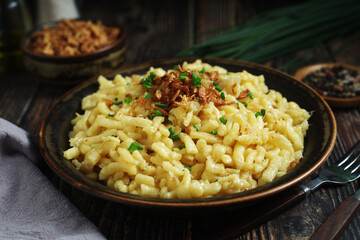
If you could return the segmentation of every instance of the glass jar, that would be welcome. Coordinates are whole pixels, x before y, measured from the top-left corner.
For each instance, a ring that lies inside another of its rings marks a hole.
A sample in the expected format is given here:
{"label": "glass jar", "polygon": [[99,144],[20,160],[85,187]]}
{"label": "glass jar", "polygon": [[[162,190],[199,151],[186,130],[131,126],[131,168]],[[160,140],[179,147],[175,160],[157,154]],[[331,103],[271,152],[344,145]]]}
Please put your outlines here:
{"label": "glass jar", "polygon": [[20,48],[20,44],[22,36],[32,27],[32,23],[30,15],[27,7],[24,1],[20,0],[0,0],[0,72],[12,71],[17,70],[22,66],[23,62],[22,57],[22,53]]}

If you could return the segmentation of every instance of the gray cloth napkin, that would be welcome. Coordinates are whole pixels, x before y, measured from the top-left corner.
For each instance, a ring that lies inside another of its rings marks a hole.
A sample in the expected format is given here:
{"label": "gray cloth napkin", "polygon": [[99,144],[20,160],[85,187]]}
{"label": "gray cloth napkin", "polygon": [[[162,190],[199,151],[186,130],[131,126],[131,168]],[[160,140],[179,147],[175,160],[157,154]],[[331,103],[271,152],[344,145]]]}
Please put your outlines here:
{"label": "gray cloth napkin", "polygon": [[55,187],[37,167],[42,160],[38,153],[38,146],[32,142],[28,133],[20,128],[5,120],[0,118],[0,239],[104,239],[104,237],[91,222],[74,207],[65,196],[60,193]]}

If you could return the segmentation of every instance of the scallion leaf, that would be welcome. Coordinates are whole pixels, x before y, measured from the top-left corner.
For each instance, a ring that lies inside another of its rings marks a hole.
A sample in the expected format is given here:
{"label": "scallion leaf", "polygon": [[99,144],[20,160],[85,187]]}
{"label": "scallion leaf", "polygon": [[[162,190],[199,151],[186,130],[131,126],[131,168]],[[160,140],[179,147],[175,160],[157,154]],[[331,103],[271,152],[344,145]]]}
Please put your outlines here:
{"label": "scallion leaf", "polygon": [[131,144],[128,149],[128,151],[132,152],[131,153],[138,149],[139,150],[143,150],[143,148],[139,143],[135,141],[136,142],[131,143]]}
{"label": "scallion leaf", "polygon": [[169,130],[170,134],[170,135],[174,135],[175,133],[175,132],[171,126],[168,130]]}
{"label": "scallion leaf", "polygon": [[115,101],[117,102],[113,102],[112,105],[118,105],[124,103],[121,101]]}
{"label": "scallion leaf", "polygon": [[223,92],[221,92],[221,97],[224,101],[225,99],[225,93]]}
{"label": "scallion leaf", "polygon": [[248,92],[249,98],[252,99],[254,98],[252,92]]}
{"label": "scallion leaf", "polygon": [[181,149],[185,148],[185,145],[181,145],[178,147],[181,151]]}
{"label": "scallion leaf", "polygon": [[114,114],[108,114],[109,117],[114,117]]}
{"label": "scallion leaf", "polygon": [[162,113],[158,110],[154,110],[153,113],[155,114],[155,118],[157,116],[162,116]]}
{"label": "scallion leaf", "polygon": [[190,169],[192,168],[185,165],[184,168],[188,169],[191,173],[191,171],[193,169]]}
{"label": "scallion leaf", "polygon": [[192,76],[192,81],[193,85],[197,87],[198,89],[201,85],[201,82],[202,78],[194,72]]}
{"label": "scallion leaf", "polygon": [[223,122],[224,126],[227,122],[227,121],[224,117],[220,117],[219,119],[222,124]]}
{"label": "scallion leaf", "polygon": [[217,135],[217,131],[216,130],[212,130],[211,133],[213,135]]}
{"label": "scallion leaf", "polygon": [[181,73],[179,77],[179,79],[183,80],[187,79],[185,78],[190,74],[187,72],[183,72],[185,73]]}
{"label": "scallion leaf", "polygon": [[136,150],[137,150],[137,146],[133,143],[135,142],[131,143],[131,144],[128,149],[128,151],[132,153]]}
{"label": "scallion leaf", "polygon": [[200,131],[200,129],[197,125],[193,125],[194,128],[198,131]]}
{"label": "scallion leaf", "polygon": [[173,141],[177,141],[181,139],[180,138],[179,134],[178,134],[171,136],[171,138]]}
{"label": "scallion leaf", "polygon": [[220,92],[224,91],[223,90],[220,86],[216,86],[215,89]]}
{"label": "scallion leaf", "polygon": [[264,117],[265,115],[265,109],[262,109],[256,113],[255,115],[256,119],[259,115],[260,116]]}
{"label": "scallion leaf", "polygon": [[204,67],[203,67],[201,71],[198,72],[200,73],[205,73],[206,71]]}
{"label": "scallion leaf", "polygon": [[242,103],[247,109],[248,105],[246,102],[242,102]]}
{"label": "scallion leaf", "polygon": [[149,100],[151,96],[151,94],[152,93],[148,92],[147,93],[145,96],[145,100]]}
{"label": "scallion leaf", "polygon": [[126,97],[124,100],[124,102],[129,104],[131,101],[131,97]]}
{"label": "scallion leaf", "polygon": [[165,104],[159,103],[155,103],[155,106],[163,108],[166,108],[168,106]]}

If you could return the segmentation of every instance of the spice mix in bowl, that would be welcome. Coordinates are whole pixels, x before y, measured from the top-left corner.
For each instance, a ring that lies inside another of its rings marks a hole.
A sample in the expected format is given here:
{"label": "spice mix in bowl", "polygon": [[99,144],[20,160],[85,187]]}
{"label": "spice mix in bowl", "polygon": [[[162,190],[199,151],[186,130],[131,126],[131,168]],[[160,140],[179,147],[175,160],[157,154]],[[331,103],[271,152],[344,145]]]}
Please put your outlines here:
{"label": "spice mix in bowl", "polygon": [[307,84],[317,91],[332,107],[339,108],[350,108],[360,106],[360,68],[355,66],[343,63],[321,63],[304,67],[298,70],[295,74],[295,78]]}

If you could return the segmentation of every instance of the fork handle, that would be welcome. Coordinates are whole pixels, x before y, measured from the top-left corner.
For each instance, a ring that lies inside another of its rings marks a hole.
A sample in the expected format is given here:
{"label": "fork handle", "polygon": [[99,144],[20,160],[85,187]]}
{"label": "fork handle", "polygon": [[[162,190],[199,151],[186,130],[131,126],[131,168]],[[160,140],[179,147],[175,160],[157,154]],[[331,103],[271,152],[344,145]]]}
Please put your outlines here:
{"label": "fork handle", "polygon": [[201,234],[202,235],[197,238],[207,240],[214,239],[218,240],[231,239],[238,237],[261,225],[265,223],[269,220],[279,215],[294,206],[302,200],[305,199],[306,195],[303,189],[297,186],[295,186],[287,190],[269,197],[265,199],[261,202],[257,204],[242,211],[234,211],[233,214],[238,215],[241,213],[241,215],[246,217],[235,217],[236,221],[232,222],[224,227],[220,228],[216,228]]}
{"label": "fork handle", "polygon": [[354,217],[360,205],[360,201],[352,196],[350,196],[343,201],[339,207],[334,210],[334,211],[319,228],[315,231],[314,235],[309,240],[318,240],[327,239],[325,240],[337,239],[340,235],[345,229],[346,227]]}

